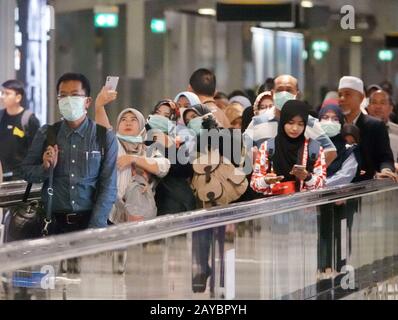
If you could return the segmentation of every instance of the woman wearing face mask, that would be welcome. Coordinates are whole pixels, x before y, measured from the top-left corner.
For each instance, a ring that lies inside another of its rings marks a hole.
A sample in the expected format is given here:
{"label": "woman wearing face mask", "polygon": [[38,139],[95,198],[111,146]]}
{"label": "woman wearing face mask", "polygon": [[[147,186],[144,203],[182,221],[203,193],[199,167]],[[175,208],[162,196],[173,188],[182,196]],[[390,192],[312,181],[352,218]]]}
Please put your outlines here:
{"label": "woman wearing face mask", "polygon": [[[337,150],[337,158],[328,166],[327,173],[326,186],[331,187],[351,183],[355,178],[360,176],[360,168],[358,160],[360,156],[359,149],[355,146],[347,146],[344,136],[344,116],[340,108],[337,104],[326,104],[320,109],[319,118],[321,127],[330,138]],[[334,249],[336,253],[335,260],[335,269],[338,270],[346,263],[341,258],[341,219],[347,219],[349,230],[352,223],[352,217],[355,210],[350,199],[347,203],[328,204],[321,207],[319,218],[319,225],[320,239],[319,237],[320,255],[318,262],[319,276],[322,278],[330,278],[332,275],[331,270],[333,270],[333,258],[332,253]],[[350,239],[351,232],[347,235]]]}
{"label": "woman wearing face mask", "polygon": [[334,186],[351,183],[358,174],[358,162],[355,155],[355,147],[346,148],[346,142],[342,136],[341,131],[344,124],[344,116],[341,110],[337,105],[330,104],[325,106],[320,110],[319,115],[320,124],[322,128],[334,144],[337,150],[337,158],[331,163],[327,169],[327,175],[326,186]]}
{"label": "woman wearing face mask", "polygon": [[[152,176],[160,178],[164,177],[168,173],[170,166],[170,161],[158,153],[154,153],[147,157],[146,148],[143,142],[146,135],[145,124],[145,118],[138,110],[131,108],[126,108],[118,116],[116,129],[118,141],[118,159],[117,163],[118,169],[117,173],[118,197],[116,204],[109,218],[110,222],[115,223],[125,222],[126,218],[130,221],[138,221],[156,216],[156,212],[150,216],[142,216],[138,214],[130,214],[126,217],[124,210],[117,210],[123,207],[126,190],[132,180],[132,176],[138,175],[143,184],[147,184],[147,188],[153,189],[155,182]],[[97,97],[95,106],[96,110],[95,118],[96,122],[108,128],[112,128],[106,113],[104,106],[116,99],[117,93],[103,88]]]}
{"label": "woman wearing face mask", "polygon": [[[326,167],[324,155],[322,147],[319,147],[317,155],[311,157],[309,146],[312,140],[304,138],[304,132],[308,121],[309,109],[305,103],[296,100],[292,100],[287,102],[282,110],[279,124],[278,125],[278,133],[274,140],[269,140],[262,144],[256,159],[254,170],[251,181],[251,186],[254,191],[267,195],[271,195],[323,188],[326,176]],[[274,150],[268,149],[268,145],[274,143]],[[316,159],[312,164],[309,158],[314,158]]]}
{"label": "woman wearing face mask", "polygon": [[177,106],[178,111],[177,124],[180,125],[184,125],[184,123],[182,117],[184,110],[190,107],[201,103],[199,98],[196,94],[192,92],[185,91],[177,94],[174,100]]}
{"label": "woman wearing face mask", "polygon": [[258,95],[254,104],[253,109],[254,115],[249,125],[243,134],[243,139],[245,143],[245,147],[249,150],[253,147],[259,148],[263,142],[270,138],[275,137],[277,132],[277,128],[278,124],[275,118],[275,107],[273,103],[273,97],[271,91],[267,91]]}
{"label": "woman wearing face mask", "polygon": [[189,181],[193,173],[191,164],[187,161],[180,161],[179,156],[189,151],[186,136],[177,135],[176,125],[175,121],[178,115],[178,108],[174,102],[170,100],[163,100],[158,102],[154,109],[154,113],[148,117],[146,128],[148,129],[147,139],[160,143],[164,156],[171,160],[171,164],[169,172],[157,185],[155,198],[158,211],[158,215],[172,214],[196,209],[196,202],[192,191],[189,185]]}
{"label": "woman wearing face mask", "polygon": [[[153,131],[148,138],[151,139],[153,138],[152,133],[167,146],[173,143],[176,136],[176,125],[175,125],[177,106],[172,100],[166,99],[160,101],[156,104],[154,108],[153,113],[148,116],[147,123],[146,127],[148,131],[153,129]],[[173,139],[172,141],[169,141],[169,137]]]}

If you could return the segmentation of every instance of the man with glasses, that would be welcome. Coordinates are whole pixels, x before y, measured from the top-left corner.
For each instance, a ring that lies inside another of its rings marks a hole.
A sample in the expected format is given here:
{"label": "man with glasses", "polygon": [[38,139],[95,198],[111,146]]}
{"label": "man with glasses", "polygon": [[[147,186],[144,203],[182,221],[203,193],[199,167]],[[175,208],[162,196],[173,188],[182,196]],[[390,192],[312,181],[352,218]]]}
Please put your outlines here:
{"label": "man with glasses", "polygon": [[[35,183],[43,183],[42,198],[46,206],[48,198],[47,191],[50,166],[54,166],[52,211],[53,233],[57,234],[81,230],[88,228],[99,228],[106,227],[108,216],[117,194],[116,179],[117,143],[114,133],[98,125],[87,117],[87,110],[93,100],[90,96],[90,85],[88,80],[83,74],[66,73],[58,81],[57,86],[59,110],[63,119],[52,126],[56,133],[56,145],[47,147],[47,135],[48,125],[40,128],[23,163],[24,176],[27,181]],[[102,132],[103,139],[100,138]]]}
{"label": "man with glasses", "polygon": [[26,155],[36,133],[40,126],[40,122],[32,112],[24,109],[21,105],[25,93],[23,83],[17,80],[8,80],[1,85],[0,92],[0,105],[5,108],[0,110],[0,144],[1,148],[0,157],[0,161],[3,165],[4,181],[9,181],[21,179],[20,165]]}

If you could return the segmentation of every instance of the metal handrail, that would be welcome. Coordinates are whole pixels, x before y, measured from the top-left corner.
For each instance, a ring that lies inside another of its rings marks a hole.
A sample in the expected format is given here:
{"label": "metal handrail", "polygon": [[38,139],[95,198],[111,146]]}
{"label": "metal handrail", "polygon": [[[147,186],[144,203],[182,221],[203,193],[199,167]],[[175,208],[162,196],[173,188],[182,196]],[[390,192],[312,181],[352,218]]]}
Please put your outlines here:
{"label": "metal handrail", "polygon": [[90,229],[85,231],[28,241],[23,241],[6,244],[0,248],[0,272],[13,270],[23,267],[47,263],[64,259],[124,248],[133,245],[170,237],[199,230],[206,229],[228,224],[251,220],[315,206],[358,197],[362,195],[379,193],[398,189],[398,185],[389,180],[375,180],[359,183],[284,196],[256,200],[224,206],[164,216],[150,220],[136,223],[127,223],[103,229]]}

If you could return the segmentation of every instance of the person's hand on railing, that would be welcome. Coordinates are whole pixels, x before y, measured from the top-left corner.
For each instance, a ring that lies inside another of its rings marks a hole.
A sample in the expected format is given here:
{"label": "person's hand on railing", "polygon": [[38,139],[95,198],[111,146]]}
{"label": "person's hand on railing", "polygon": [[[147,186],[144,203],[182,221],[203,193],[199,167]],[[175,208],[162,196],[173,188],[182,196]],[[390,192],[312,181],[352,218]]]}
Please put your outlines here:
{"label": "person's hand on railing", "polygon": [[140,215],[132,215],[128,214],[128,222],[135,222],[144,221],[144,217]]}
{"label": "person's hand on railing", "polygon": [[392,170],[388,168],[385,168],[380,171],[382,172],[376,172],[375,178],[378,179],[391,179],[395,182],[398,182],[398,175],[392,171]]}

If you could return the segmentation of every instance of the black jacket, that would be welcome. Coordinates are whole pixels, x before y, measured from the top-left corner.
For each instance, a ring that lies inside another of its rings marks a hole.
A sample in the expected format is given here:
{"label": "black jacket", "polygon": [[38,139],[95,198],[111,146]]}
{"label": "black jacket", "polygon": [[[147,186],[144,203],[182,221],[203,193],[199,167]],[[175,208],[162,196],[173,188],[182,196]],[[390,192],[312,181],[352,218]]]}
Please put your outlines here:
{"label": "black jacket", "polygon": [[393,171],[395,171],[393,154],[391,150],[389,137],[387,129],[383,122],[375,118],[361,113],[357,121],[356,125],[360,130],[360,138],[359,147],[362,160],[361,169],[367,172],[359,178],[358,181],[372,179],[377,171],[380,171],[385,168],[389,168]]}

